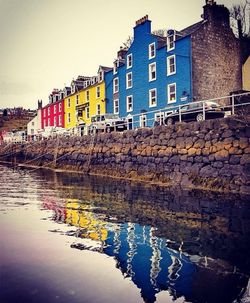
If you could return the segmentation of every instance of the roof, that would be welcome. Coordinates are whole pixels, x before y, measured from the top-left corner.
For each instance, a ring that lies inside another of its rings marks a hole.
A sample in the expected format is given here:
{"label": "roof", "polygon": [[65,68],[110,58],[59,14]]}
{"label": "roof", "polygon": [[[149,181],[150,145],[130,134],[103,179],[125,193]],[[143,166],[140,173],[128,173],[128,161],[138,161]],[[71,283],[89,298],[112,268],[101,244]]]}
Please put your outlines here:
{"label": "roof", "polygon": [[181,38],[192,34],[201,28],[201,27],[206,21],[207,20],[202,20],[190,26],[185,28],[180,31],[176,31],[176,34]]}
{"label": "roof", "polygon": [[107,72],[113,69],[111,67],[101,66],[100,64],[99,69],[101,69],[105,72]]}

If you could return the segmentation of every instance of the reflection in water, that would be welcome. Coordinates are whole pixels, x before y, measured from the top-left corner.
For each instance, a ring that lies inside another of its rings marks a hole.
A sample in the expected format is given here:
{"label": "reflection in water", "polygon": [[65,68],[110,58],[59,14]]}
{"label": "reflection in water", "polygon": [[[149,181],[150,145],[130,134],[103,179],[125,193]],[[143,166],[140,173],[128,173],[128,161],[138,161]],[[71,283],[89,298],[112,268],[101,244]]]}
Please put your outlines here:
{"label": "reflection in water", "polygon": [[[155,302],[157,293],[167,289],[173,300],[183,296],[189,302],[231,302],[241,296],[248,282],[249,266],[248,248],[249,232],[249,207],[247,199],[240,197],[222,197],[216,194],[211,195],[198,192],[191,192],[171,191],[161,188],[155,189],[138,184],[132,184],[122,181],[109,181],[94,177],[89,177],[62,175],[56,175],[58,188],[63,188],[69,198],[56,209],[55,205],[49,208],[54,212],[52,219],[60,217],[62,222],[78,228],[74,234],[77,238],[94,240],[90,246],[82,245],[76,238],[73,248],[95,250],[116,258],[117,266],[125,277],[129,277],[141,291],[141,295],[145,302]],[[65,217],[57,214],[65,213]]]}
{"label": "reflection in water", "polygon": [[186,302],[249,302],[249,286],[250,260],[249,254],[250,216],[249,197],[243,197],[238,195],[230,196],[193,191],[189,192],[178,189],[165,189],[157,186],[151,187],[138,183],[133,183],[122,180],[103,179],[98,177],[84,176],[76,174],[56,173],[42,170],[38,172],[27,172],[28,179],[37,178],[38,182],[37,188],[43,188],[38,193],[42,213],[49,211],[51,220],[56,223],[57,228],[49,230],[64,235],[72,240],[68,244],[75,251],[86,250],[93,254],[103,254],[114,258],[117,267],[125,278],[131,279],[140,291],[143,301],[149,303],[158,302],[159,295],[167,292],[172,301],[179,299]]}

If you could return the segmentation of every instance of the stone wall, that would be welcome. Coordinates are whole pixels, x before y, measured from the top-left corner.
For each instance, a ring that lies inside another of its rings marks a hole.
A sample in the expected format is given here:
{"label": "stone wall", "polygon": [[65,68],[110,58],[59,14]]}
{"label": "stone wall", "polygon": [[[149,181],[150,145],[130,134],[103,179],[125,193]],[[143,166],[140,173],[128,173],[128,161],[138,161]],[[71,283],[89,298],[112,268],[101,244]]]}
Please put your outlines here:
{"label": "stone wall", "polygon": [[[14,161],[40,166],[68,170],[74,170],[86,173],[147,181],[167,185],[180,185],[186,188],[200,188],[219,191],[250,193],[250,148],[249,144],[250,128],[245,122],[230,118],[190,123],[183,123],[170,126],[162,126],[126,131],[122,133],[99,134],[94,137],[88,136],[49,140],[22,145],[16,145],[11,152],[18,156],[14,159],[10,156],[0,156],[0,160]],[[7,155],[9,151],[1,149],[2,155]]]}
{"label": "stone wall", "polygon": [[192,68],[193,96],[195,100],[202,100],[224,96],[228,96],[230,92],[242,89],[242,75],[241,52],[240,43],[235,37],[229,25],[229,12],[224,6],[218,5],[206,5],[204,8],[204,16],[206,20],[199,30],[192,34]]}

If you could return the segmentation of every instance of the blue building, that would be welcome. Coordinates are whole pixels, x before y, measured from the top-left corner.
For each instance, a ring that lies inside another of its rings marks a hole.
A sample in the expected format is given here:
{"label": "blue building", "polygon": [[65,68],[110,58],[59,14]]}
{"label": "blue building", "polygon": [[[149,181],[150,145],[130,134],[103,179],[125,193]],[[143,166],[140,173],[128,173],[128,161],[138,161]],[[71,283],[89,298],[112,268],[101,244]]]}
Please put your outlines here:
{"label": "blue building", "polygon": [[106,88],[107,112],[120,114],[119,116],[125,118],[128,123],[129,128],[151,126],[157,118],[163,118],[166,113],[172,110],[173,106],[184,104],[192,100],[191,61],[191,42],[190,35],[172,30],[168,31],[168,37],[161,37],[151,33],[151,22],[146,16],[136,22],[133,41],[129,49],[120,49],[112,71],[106,73],[105,80]]}

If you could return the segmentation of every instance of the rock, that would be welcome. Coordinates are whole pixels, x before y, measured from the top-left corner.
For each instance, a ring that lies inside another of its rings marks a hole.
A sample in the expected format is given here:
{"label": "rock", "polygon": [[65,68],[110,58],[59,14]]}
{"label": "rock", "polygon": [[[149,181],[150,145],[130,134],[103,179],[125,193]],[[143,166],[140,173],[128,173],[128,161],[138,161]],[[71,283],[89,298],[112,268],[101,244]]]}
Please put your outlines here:
{"label": "rock", "polygon": [[214,154],[216,160],[219,161],[228,161],[229,159],[229,152],[226,150],[221,150],[217,152],[216,151],[215,156]]}

